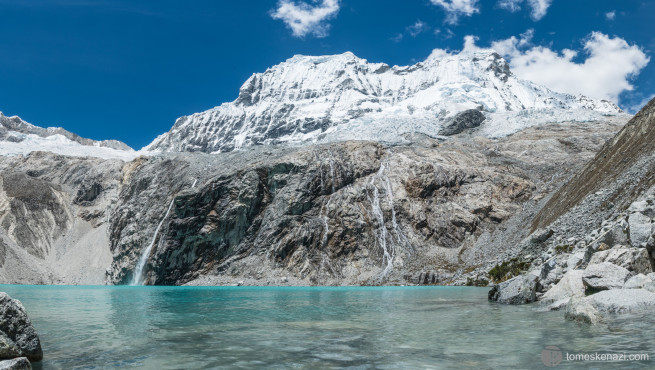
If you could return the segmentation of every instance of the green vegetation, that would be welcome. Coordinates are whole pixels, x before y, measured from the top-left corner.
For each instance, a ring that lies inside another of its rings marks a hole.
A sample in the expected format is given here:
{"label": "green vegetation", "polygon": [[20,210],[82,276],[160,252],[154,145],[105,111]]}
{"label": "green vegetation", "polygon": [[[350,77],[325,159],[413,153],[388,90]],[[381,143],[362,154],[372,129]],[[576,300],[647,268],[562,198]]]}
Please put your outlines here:
{"label": "green vegetation", "polygon": [[554,248],[554,249],[557,254],[568,253],[572,252],[573,248],[574,248],[573,245],[570,245],[566,244],[564,245],[559,245]]}
{"label": "green vegetation", "polygon": [[489,285],[489,281],[485,279],[481,279],[475,278],[477,279],[467,278],[467,281],[466,286],[485,287],[486,287]]}
{"label": "green vegetation", "polygon": [[499,283],[507,280],[511,278],[519,275],[529,267],[530,263],[521,261],[517,258],[513,258],[512,260],[506,261],[499,265],[497,265],[490,270],[488,274],[495,283]]}

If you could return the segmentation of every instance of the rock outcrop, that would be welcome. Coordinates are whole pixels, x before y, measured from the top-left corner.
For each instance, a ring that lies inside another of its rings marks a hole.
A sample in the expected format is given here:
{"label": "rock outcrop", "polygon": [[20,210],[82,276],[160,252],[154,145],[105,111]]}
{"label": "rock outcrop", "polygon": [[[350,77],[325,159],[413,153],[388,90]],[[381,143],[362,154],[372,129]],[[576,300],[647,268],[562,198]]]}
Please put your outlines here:
{"label": "rock outcrop", "polygon": [[9,360],[21,357],[25,357],[32,361],[40,361],[43,357],[43,353],[38,335],[20,301],[11,298],[5,293],[0,292],[0,360]]}

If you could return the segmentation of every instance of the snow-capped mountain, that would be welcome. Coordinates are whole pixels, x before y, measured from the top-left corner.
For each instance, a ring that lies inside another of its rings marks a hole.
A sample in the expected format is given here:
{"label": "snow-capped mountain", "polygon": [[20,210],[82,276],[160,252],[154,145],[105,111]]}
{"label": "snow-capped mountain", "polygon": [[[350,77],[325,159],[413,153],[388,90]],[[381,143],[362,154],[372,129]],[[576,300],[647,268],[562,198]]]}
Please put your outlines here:
{"label": "snow-capped mountain", "polygon": [[44,151],[73,156],[86,156],[130,160],[137,156],[137,152],[121,141],[113,140],[96,141],[91,139],[85,138],[59,127],[52,127],[44,128],[36,126],[24,121],[18,116],[7,117],[0,111],[0,155],[16,155],[27,154],[34,151]]}
{"label": "snow-capped mountain", "polygon": [[479,134],[491,137],[505,136],[525,127],[547,122],[588,121],[600,119],[602,115],[622,113],[614,103],[560,93],[513,76],[505,59],[492,50],[465,51],[458,54],[435,52],[426,60],[411,66],[391,67],[382,63],[371,63],[350,53],[331,56],[295,56],[282,63],[250,77],[241,88],[237,99],[206,111],[179,118],[170,131],[160,136],[144,149],[159,151],[186,151],[225,152],[253,145],[311,141],[318,142],[338,140],[373,140],[391,142],[403,141],[403,134],[416,132],[434,136],[441,134],[444,124],[459,112],[474,109],[484,112],[485,122],[477,129]]}

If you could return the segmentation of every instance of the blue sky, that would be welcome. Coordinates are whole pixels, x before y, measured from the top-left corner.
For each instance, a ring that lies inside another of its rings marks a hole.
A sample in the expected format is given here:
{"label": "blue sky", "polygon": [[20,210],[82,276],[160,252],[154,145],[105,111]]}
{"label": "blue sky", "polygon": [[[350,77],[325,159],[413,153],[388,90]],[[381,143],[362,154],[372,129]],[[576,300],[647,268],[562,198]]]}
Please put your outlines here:
{"label": "blue sky", "polygon": [[454,51],[462,49],[465,36],[475,36],[476,46],[501,48],[517,73],[547,82],[561,90],[576,90],[614,99],[624,109],[633,110],[655,94],[655,61],[650,61],[655,45],[655,35],[652,17],[655,13],[655,1],[563,0],[330,0],[236,1],[194,0],[181,1],[35,0],[0,0],[0,110],[41,126],[61,126],[82,136],[97,139],[119,139],[138,149],[171,127],[177,117],[205,110],[236,98],[240,86],[253,72],[259,72],[296,54],[334,54],[349,51],[370,61],[401,65],[422,61],[436,48]]}

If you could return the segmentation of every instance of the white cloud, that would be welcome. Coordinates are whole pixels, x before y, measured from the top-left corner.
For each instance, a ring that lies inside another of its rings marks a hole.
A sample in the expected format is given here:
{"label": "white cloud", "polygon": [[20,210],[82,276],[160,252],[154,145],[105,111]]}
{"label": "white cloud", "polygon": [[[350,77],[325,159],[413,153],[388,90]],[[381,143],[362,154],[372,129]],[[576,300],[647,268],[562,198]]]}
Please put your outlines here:
{"label": "white cloud", "polygon": [[528,31],[519,38],[514,37],[492,43],[492,47],[507,58],[514,73],[520,77],[548,87],[556,91],[574,94],[582,94],[590,97],[609,100],[618,103],[619,95],[625,91],[630,91],[634,88],[630,82],[632,77],[637,75],[648,63],[650,59],[638,46],[628,44],[624,39],[617,37],[612,38],[600,32],[592,32],[584,46],[586,57],[582,62],[573,61],[578,55],[577,51],[566,49],[559,52],[543,46],[533,46],[531,42],[533,31]]}
{"label": "white cloud", "polygon": [[448,28],[447,28],[443,31],[439,29],[435,29],[434,34],[436,36],[440,36],[444,39],[451,39],[455,35],[453,31]]}
{"label": "white cloud", "polygon": [[537,21],[543,18],[547,13],[547,11],[551,4],[553,0],[527,0],[528,5],[532,8],[531,16],[533,20]]}
{"label": "white cloud", "polygon": [[413,37],[415,37],[424,32],[429,30],[430,27],[424,22],[419,19],[416,23],[412,25],[407,27],[407,32]]}
{"label": "white cloud", "polygon": [[607,12],[605,15],[607,20],[612,21],[615,19],[616,15],[616,11],[614,9],[613,11]]}
{"label": "white cloud", "polygon": [[340,9],[340,0],[322,0],[319,4],[319,0],[314,0],[314,6],[304,2],[297,3],[291,0],[279,0],[277,9],[271,12],[272,18],[281,20],[292,30],[292,34],[297,37],[304,37],[310,33],[317,37],[326,37],[330,26],[326,21],[335,17]]}
{"label": "white cloud", "polygon": [[446,22],[450,24],[456,24],[458,21],[460,16],[471,16],[475,13],[479,13],[478,0],[429,0],[434,5],[439,6],[443,8],[447,14]]}
{"label": "white cloud", "polygon": [[[551,4],[553,0],[526,0],[528,5],[531,9],[531,16],[534,21],[537,21],[543,18],[547,13],[547,11]],[[521,10],[521,5],[525,0],[499,0],[497,4],[501,8],[505,9],[511,12],[516,12]]]}
{"label": "white cloud", "polygon": [[524,1],[522,0],[499,0],[498,2],[498,6],[511,12],[516,12],[520,10],[521,10],[520,4]]}

